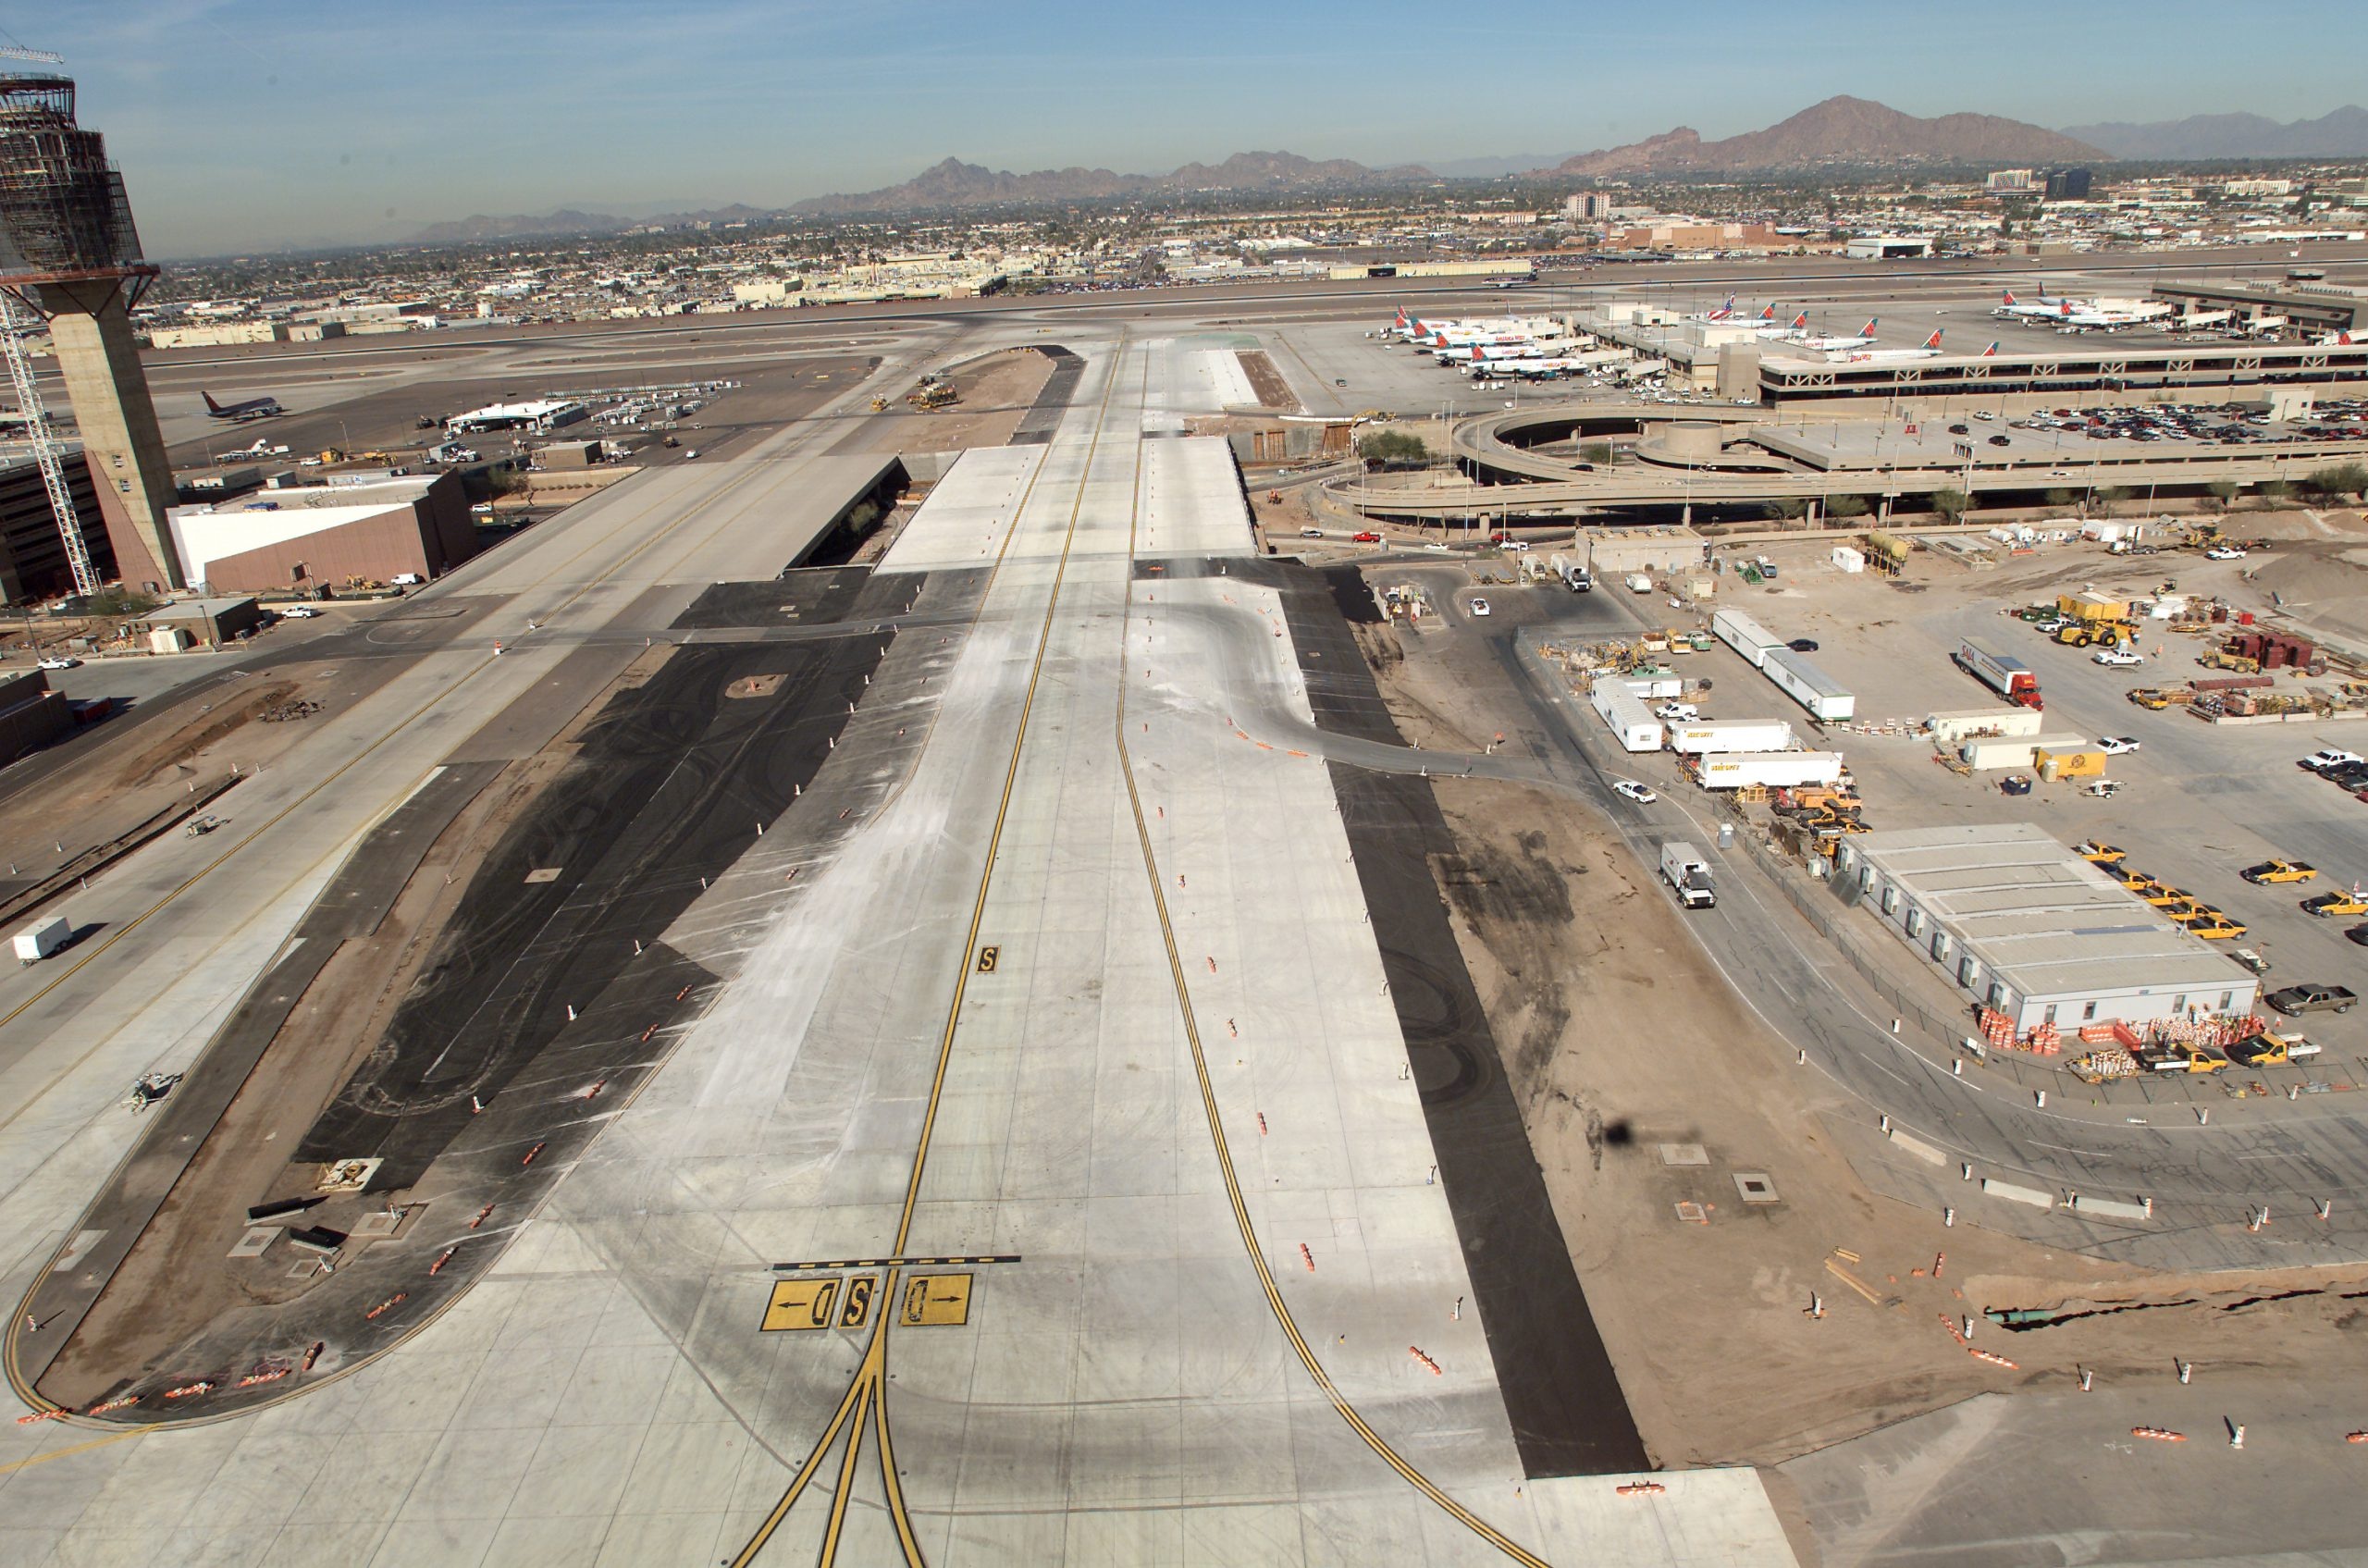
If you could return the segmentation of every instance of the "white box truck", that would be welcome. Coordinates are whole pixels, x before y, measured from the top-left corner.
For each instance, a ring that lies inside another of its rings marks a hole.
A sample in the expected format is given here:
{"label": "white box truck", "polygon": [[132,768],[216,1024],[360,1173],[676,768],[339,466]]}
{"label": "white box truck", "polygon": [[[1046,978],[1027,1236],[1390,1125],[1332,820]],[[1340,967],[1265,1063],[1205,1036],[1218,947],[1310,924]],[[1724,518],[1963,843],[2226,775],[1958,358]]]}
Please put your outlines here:
{"label": "white box truck", "polygon": [[1714,907],[1716,900],[1709,866],[1693,846],[1684,841],[1669,841],[1662,846],[1660,853],[1660,872],[1683,907],[1690,909]]}
{"label": "white box truck", "polygon": [[56,915],[25,927],[14,935],[15,952],[20,963],[32,963],[47,957],[64,946],[71,936],[72,927],[70,920],[63,915]]}

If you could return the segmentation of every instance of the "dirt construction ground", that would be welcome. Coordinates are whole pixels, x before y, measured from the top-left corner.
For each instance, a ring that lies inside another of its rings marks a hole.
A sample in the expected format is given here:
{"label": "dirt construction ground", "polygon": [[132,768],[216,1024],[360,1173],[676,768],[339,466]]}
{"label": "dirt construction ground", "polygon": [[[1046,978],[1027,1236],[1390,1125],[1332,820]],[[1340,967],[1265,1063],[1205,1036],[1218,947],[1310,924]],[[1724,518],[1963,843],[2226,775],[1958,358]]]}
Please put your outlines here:
{"label": "dirt construction ground", "polygon": [[[1461,853],[1436,867],[1588,1300],[1647,1447],[1663,1466],[1775,1462],[1979,1393],[2072,1387],[2081,1367],[2105,1379],[2186,1355],[2219,1366],[2340,1377],[2368,1372],[2368,1270],[2172,1277],[2052,1252],[1875,1196],[1821,1128],[1825,1080],[1796,1068],[1794,1050],[1727,987],[1645,868],[1585,805],[1516,785],[1460,780],[1433,782]],[[1387,630],[1364,640],[1401,731],[1424,747],[1480,748],[1449,716],[1470,710],[1417,646],[1393,659]],[[2020,1333],[1979,1319],[1992,1306],[2096,1314]],[[1764,1176],[1777,1202],[1746,1203],[1736,1178]],[[1970,1347],[1949,1328],[1970,1314],[1978,1322]]]}
{"label": "dirt construction ground", "polygon": [[1030,349],[1014,349],[946,367],[961,401],[947,409],[926,413],[911,409],[900,401],[908,388],[901,387],[887,392],[890,417],[875,421],[879,432],[870,443],[871,450],[888,451],[945,451],[1006,443],[1051,375],[1053,360]]}

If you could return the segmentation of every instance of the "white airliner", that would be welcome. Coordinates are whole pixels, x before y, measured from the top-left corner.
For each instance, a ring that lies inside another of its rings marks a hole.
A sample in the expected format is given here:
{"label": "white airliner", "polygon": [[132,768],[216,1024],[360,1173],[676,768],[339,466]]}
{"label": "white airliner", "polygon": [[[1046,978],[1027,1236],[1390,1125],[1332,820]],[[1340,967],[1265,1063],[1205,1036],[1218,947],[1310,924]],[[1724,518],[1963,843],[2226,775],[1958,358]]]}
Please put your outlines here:
{"label": "white airliner", "polygon": [[1882,350],[1848,352],[1840,356],[1840,362],[1851,364],[1877,364],[1926,359],[1940,354],[1943,329],[1937,328],[1919,347],[1912,349]]}
{"label": "white airliner", "polygon": [[1798,340],[1801,346],[1822,352],[1832,352],[1856,349],[1873,344],[1876,340],[1876,330],[1880,318],[1869,318],[1857,335],[1846,337],[1826,336],[1807,337]]}

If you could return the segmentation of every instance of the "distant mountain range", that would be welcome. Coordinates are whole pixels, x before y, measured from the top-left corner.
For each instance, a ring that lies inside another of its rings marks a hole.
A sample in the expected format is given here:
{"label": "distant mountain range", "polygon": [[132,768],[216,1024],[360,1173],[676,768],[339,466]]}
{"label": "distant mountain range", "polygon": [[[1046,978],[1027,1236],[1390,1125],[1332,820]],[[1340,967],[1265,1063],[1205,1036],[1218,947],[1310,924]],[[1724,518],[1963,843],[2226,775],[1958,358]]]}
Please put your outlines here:
{"label": "distant mountain range", "polygon": [[796,203],[789,210],[797,215],[826,216],[1045,204],[1151,193],[1178,194],[1198,191],[1265,191],[1413,183],[1436,179],[1431,170],[1414,165],[1378,169],[1348,160],[1312,160],[1286,152],[1236,154],[1218,165],[1189,164],[1165,175],[1121,174],[1104,168],[1073,167],[1014,174],[947,158],[903,184],[870,191],[818,197]]}
{"label": "distant mountain range", "polygon": [[1841,167],[2008,164],[2055,165],[2128,159],[2368,157],[2368,109],[2349,105],[2315,119],[2283,124],[2251,114],[2213,115],[2150,124],[2108,123],[2055,130],[1975,113],[1920,118],[1868,100],[1837,95],[1763,130],[1710,142],[1685,126],[1632,144],[1560,158],[1522,154],[1375,167],[1346,159],[1314,160],[1286,152],[1242,152],[1216,165],[1191,163],[1160,176],[1078,167],[1013,174],[948,157],[908,181],[870,191],[813,197],[779,210],[745,205],[635,217],[563,209],[547,215],[476,216],[420,229],[413,241],[433,244],[551,236],[615,234],[638,227],[1040,205],[1141,195],[1373,189],[1525,173],[1543,179],[1768,172]]}
{"label": "distant mountain range", "polygon": [[2142,123],[2111,122],[2067,128],[2063,134],[2095,144],[2118,159],[2164,160],[2312,157],[2368,157],[2368,109],[2348,105],[2317,118],[2284,123],[2249,113],[2196,116],[2174,121]]}
{"label": "distant mountain range", "polygon": [[1921,119],[1868,100],[1836,95],[1765,130],[1708,142],[1685,127],[1633,144],[1573,156],[1546,172],[1572,178],[1763,171],[1831,166],[2094,161],[2106,157],[2098,146],[2044,128],[1991,116],[1960,114]]}

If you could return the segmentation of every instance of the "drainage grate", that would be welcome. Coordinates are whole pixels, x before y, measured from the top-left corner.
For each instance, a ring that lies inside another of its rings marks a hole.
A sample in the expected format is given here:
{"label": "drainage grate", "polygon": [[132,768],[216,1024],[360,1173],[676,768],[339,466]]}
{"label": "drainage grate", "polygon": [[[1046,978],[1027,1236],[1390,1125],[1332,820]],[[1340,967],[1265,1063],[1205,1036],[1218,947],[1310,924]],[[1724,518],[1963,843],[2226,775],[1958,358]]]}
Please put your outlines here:
{"label": "drainage grate", "polygon": [[1680,1201],[1674,1205],[1680,1221],[1705,1225],[1708,1223],[1708,1213],[1704,1205],[1698,1203],[1690,1201]]}
{"label": "drainage grate", "polygon": [[1735,1173],[1733,1179],[1742,1200],[1746,1204],[1771,1204],[1781,1201],[1771,1179],[1766,1173]]}

